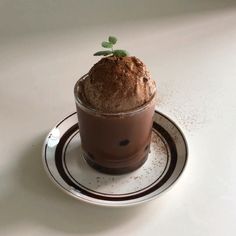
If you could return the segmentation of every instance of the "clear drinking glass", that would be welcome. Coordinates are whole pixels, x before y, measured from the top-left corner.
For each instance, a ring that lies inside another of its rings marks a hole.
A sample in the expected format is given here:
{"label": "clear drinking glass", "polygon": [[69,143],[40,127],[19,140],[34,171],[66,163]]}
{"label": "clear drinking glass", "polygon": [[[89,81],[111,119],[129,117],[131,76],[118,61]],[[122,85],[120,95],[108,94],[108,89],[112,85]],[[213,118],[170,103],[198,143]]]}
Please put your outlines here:
{"label": "clear drinking glass", "polygon": [[155,104],[155,94],[149,102],[136,109],[125,112],[113,113],[106,113],[98,111],[87,106],[81,99],[78,92],[79,88],[78,83],[86,78],[87,75],[85,75],[76,82],[74,89],[74,93],[78,117],[83,154],[89,165],[102,172],[113,174],[120,174],[130,172],[140,167],[146,160],[148,156],[151,138],[151,134]]}

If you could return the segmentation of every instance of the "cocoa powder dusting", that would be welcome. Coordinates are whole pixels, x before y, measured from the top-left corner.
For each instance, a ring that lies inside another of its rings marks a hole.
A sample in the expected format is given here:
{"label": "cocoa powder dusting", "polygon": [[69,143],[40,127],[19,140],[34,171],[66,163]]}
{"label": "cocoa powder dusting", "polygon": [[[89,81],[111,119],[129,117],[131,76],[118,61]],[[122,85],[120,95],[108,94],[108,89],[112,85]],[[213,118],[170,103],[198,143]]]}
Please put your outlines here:
{"label": "cocoa powder dusting", "polygon": [[152,132],[152,136],[151,139],[153,144],[153,148],[156,153],[167,154],[167,150],[165,145],[161,138],[159,136],[156,132]]}
{"label": "cocoa powder dusting", "polygon": [[91,68],[86,79],[85,79],[79,84],[80,90],[84,90],[79,95],[83,101],[96,110],[104,112],[121,112],[131,110],[143,105],[152,99],[156,91],[155,81],[151,79],[150,74],[143,62],[135,57],[119,57],[112,56],[103,58]]}
{"label": "cocoa powder dusting", "polygon": [[[196,102],[192,96],[191,100],[189,97],[185,97],[182,92],[177,89],[172,89],[168,88],[171,86],[163,86],[165,87],[161,88],[157,98],[156,105],[157,109],[159,110],[168,116],[172,119],[182,128],[186,131],[190,132],[190,133],[195,130],[202,127],[206,123],[206,119],[204,107],[204,103],[200,108],[197,101]],[[196,98],[196,100],[199,100],[199,98]]]}

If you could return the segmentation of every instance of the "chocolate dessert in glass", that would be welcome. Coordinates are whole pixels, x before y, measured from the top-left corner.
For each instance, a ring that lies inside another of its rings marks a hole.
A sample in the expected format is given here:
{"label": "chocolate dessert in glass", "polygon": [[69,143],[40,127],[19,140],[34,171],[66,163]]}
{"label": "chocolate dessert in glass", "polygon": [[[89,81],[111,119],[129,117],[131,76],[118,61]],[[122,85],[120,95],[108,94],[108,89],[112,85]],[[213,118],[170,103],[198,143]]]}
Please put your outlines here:
{"label": "chocolate dessert in glass", "polygon": [[105,51],[96,54],[106,55],[92,67],[89,72],[77,81],[74,88],[74,92],[76,103],[83,154],[88,164],[99,171],[111,174],[121,174],[133,171],[140,167],[148,158],[155,103],[156,88],[155,81],[151,79],[151,76],[144,63],[134,56],[128,56],[125,50],[113,50],[116,40],[113,36],[114,41],[109,36],[109,41],[102,44],[113,49],[108,51]]}

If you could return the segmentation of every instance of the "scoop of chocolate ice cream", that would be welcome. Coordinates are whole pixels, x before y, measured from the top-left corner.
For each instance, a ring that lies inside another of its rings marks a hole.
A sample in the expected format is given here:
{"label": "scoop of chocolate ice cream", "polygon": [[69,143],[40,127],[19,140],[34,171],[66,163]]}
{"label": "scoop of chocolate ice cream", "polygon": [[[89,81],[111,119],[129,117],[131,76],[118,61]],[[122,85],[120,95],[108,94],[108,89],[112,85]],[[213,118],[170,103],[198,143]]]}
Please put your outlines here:
{"label": "scoop of chocolate ice cream", "polygon": [[143,105],[152,99],[156,91],[155,81],[151,79],[150,74],[143,62],[135,57],[119,57],[112,56],[103,58],[92,67],[89,72],[87,77],[79,83],[81,97],[87,105],[99,111],[111,113],[122,112],[137,108]]}

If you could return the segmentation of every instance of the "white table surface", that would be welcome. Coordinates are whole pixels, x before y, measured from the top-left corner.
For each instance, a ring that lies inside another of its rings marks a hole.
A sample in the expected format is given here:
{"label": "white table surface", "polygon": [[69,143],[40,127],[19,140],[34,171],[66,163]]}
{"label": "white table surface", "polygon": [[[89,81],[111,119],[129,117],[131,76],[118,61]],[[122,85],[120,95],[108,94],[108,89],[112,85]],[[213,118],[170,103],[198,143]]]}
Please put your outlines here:
{"label": "white table surface", "polygon": [[[94,3],[83,1],[0,1],[0,132],[1,136],[0,147],[1,158],[0,165],[0,235],[8,236],[19,235],[104,235],[187,235],[235,235],[236,231],[236,90],[236,6],[235,1],[153,1],[110,1],[102,0]],[[54,124],[65,116],[74,111],[73,86],[79,76],[85,74],[97,60],[92,54],[100,48],[98,44],[110,34],[118,35],[119,46],[128,50],[146,63],[157,82],[159,99],[158,109],[173,119],[181,127],[187,138],[189,146],[189,163],[180,181],[168,192],[152,202],[139,206],[129,208],[115,209],[92,206],[71,198],[54,186],[46,175],[41,160],[41,150],[44,138]]]}

